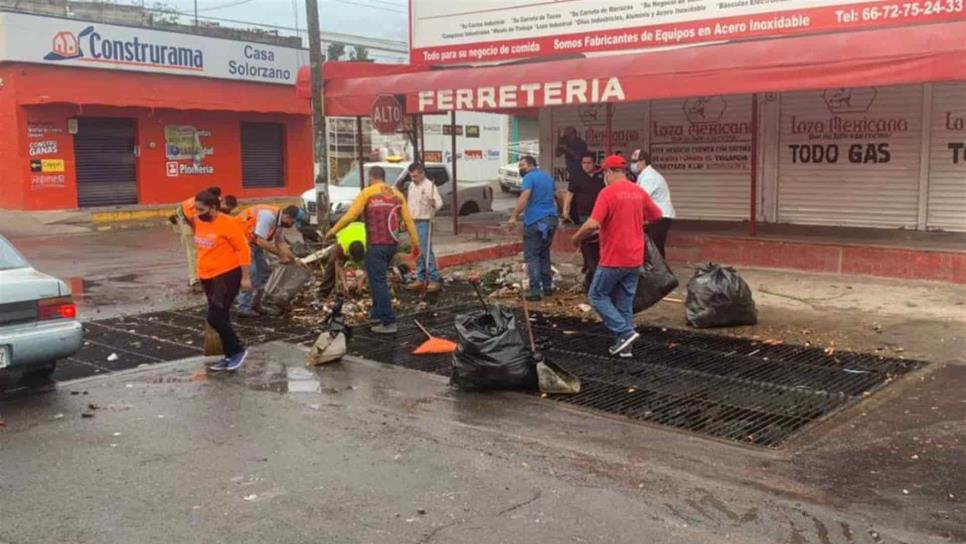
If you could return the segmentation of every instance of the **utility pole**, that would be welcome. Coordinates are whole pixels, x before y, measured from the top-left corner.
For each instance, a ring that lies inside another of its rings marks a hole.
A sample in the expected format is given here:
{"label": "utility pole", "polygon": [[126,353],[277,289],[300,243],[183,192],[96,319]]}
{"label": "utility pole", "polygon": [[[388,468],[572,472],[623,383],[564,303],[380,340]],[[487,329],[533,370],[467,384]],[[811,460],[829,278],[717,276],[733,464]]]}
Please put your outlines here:
{"label": "utility pole", "polygon": [[306,0],[307,20],[307,27],[309,39],[311,74],[311,92],[312,96],[314,159],[316,174],[315,182],[317,194],[317,209],[316,213],[319,227],[324,233],[329,227],[329,212],[328,167],[322,77],[322,51],[318,4],[316,0]]}
{"label": "utility pole", "polygon": [[197,0],[194,0],[194,26],[198,27],[198,7]]}

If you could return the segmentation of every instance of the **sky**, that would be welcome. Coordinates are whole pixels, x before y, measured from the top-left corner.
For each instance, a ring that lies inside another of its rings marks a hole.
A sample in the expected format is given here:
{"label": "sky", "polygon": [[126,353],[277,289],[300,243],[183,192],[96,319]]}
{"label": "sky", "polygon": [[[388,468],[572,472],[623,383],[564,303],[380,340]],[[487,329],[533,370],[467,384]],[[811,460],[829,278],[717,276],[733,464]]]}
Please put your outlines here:
{"label": "sky", "polygon": [[[322,30],[396,40],[408,41],[408,0],[318,0]],[[306,16],[304,0],[197,0],[198,16],[249,21],[259,24],[298,28],[304,30],[306,26]],[[165,4],[186,13],[193,13],[195,0],[163,0]],[[378,60],[387,53],[371,52],[371,56]],[[141,0],[119,0],[119,3],[131,3],[140,4]],[[148,8],[154,4],[154,0],[144,0]],[[227,21],[224,26],[239,26]],[[294,34],[294,30],[280,32]]]}

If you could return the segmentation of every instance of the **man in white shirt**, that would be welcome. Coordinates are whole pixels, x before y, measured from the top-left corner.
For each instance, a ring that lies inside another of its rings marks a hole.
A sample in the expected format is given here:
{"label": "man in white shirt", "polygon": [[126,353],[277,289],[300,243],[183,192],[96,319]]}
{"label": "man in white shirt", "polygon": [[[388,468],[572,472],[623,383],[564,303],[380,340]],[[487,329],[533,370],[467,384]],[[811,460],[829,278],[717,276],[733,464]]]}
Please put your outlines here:
{"label": "man in white shirt", "polygon": [[437,269],[435,256],[431,249],[430,239],[431,235],[431,224],[437,210],[442,207],[443,201],[434,182],[426,178],[424,166],[415,162],[409,166],[408,171],[412,182],[409,188],[407,197],[409,209],[415,223],[419,237],[420,253],[417,264],[417,280],[407,287],[412,290],[420,290],[425,283],[427,292],[438,292],[441,288],[440,278]]}
{"label": "man in white shirt", "polygon": [[651,164],[651,155],[643,149],[637,149],[632,154],[631,172],[635,175],[637,184],[646,191],[662,212],[663,218],[657,222],[647,226],[647,235],[653,240],[661,255],[665,258],[665,243],[675,214],[666,180]]}

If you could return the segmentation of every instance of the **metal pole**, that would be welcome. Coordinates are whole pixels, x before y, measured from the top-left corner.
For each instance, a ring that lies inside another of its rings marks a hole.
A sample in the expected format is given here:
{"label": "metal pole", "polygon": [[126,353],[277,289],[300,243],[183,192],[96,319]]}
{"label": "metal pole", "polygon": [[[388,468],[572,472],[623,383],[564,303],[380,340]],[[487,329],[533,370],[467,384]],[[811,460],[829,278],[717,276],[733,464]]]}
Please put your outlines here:
{"label": "metal pole", "polygon": [[413,162],[423,163],[422,150],[419,139],[418,123],[421,116],[417,116],[415,113],[410,116],[410,129],[408,136],[410,136],[413,147]]}
{"label": "metal pole", "polygon": [[317,0],[306,0],[307,24],[311,73],[311,79],[313,143],[313,159],[316,172],[315,183],[317,198],[317,219],[320,230],[326,231],[329,227],[330,200],[328,186],[328,167],[323,89],[322,56],[322,49],[318,5]]}
{"label": "metal pole", "polygon": [[451,156],[452,163],[451,167],[452,183],[452,203],[453,231],[454,235],[459,235],[459,222],[458,218],[459,208],[458,188],[457,177],[457,146],[456,123],[456,112],[454,109],[451,113],[450,125],[451,131]]}
{"label": "metal pole", "polygon": [[357,157],[360,182],[360,190],[366,188],[366,182],[364,170],[364,146],[362,130],[362,116],[356,116],[356,130],[357,152]]}
{"label": "metal pole", "polygon": [[605,107],[606,113],[606,148],[608,156],[613,154],[612,135],[612,123],[613,111],[611,103],[606,103]]}
{"label": "metal pole", "polygon": [[426,144],[425,140],[424,121],[424,117],[421,113],[418,117],[419,130],[420,148],[422,152],[422,156],[421,158],[425,164],[425,148]]}
{"label": "metal pole", "polygon": [[197,0],[194,0],[194,25],[198,27],[198,5]]}
{"label": "metal pole", "polygon": [[752,98],[751,139],[750,170],[751,185],[750,192],[750,213],[749,236],[757,236],[757,204],[758,192],[757,188],[758,168],[758,144],[759,140],[758,136],[759,122],[758,99],[758,93],[753,93]]}

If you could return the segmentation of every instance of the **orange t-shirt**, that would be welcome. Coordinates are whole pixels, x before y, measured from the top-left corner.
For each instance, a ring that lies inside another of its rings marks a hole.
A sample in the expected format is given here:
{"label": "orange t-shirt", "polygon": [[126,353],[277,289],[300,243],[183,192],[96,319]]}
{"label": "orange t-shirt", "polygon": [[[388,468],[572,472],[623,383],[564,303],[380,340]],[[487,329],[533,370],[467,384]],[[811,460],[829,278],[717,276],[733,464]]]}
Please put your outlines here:
{"label": "orange t-shirt", "polygon": [[210,279],[251,263],[251,251],[242,226],[237,219],[220,213],[213,221],[207,222],[199,220],[195,221],[194,241],[197,252],[197,274],[200,279]]}
{"label": "orange t-shirt", "polygon": [[194,222],[196,212],[195,207],[195,197],[190,197],[181,203],[181,209],[183,217],[189,222]]}

